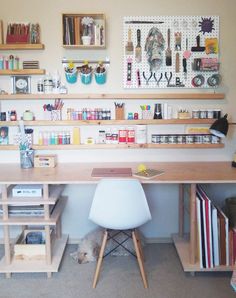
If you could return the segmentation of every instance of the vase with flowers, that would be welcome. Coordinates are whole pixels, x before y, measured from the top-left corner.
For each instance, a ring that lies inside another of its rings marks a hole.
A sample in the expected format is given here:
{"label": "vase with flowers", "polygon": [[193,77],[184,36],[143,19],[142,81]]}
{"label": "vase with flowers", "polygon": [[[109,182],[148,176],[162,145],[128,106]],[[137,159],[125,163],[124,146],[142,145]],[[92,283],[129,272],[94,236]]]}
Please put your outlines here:
{"label": "vase with flowers", "polygon": [[92,17],[83,17],[81,21],[81,22],[83,29],[82,41],[83,45],[90,45],[91,43],[92,27],[94,23],[94,21]]}

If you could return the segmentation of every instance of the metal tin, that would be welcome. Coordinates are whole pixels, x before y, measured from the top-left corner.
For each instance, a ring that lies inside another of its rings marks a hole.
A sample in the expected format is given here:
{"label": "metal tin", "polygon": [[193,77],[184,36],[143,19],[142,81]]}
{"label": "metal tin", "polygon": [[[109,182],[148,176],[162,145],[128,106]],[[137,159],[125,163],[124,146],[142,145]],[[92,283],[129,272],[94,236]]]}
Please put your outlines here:
{"label": "metal tin", "polygon": [[171,144],[176,144],[177,142],[177,136],[175,135],[169,135],[168,139],[168,143]]}
{"label": "metal tin", "polygon": [[219,119],[221,116],[221,110],[219,109],[215,109],[214,112],[214,117],[215,119]]}
{"label": "metal tin", "polygon": [[205,135],[203,135],[203,142],[204,144],[208,144],[211,143],[211,135],[207,134]]}
{"label": "metal tin", "polygon": [[193,144],[194,142],[194,135],[186,135],[186,144]]}
{"label": "metal tin", "polygon": [[192,118],[196,119],[200,118],[200,111],[198,110],[193,110],[192,113]]}
{"label": "metal tin", "polygon": [[167,144],[168,142],[168,135],[160,135],[160,144]]}
{"label": "metal tin", "polygon": [[214,118],[214,111],[212,110],[207,110],[207,118],[212,119]]}
{"label": "metal tin", "polygon": [[203,142],[203,135],[195,135],[194,138],[194,143],[198,144],[202,144]]}
{"label": "metal tin", "polygon": [[211,136],[211,143],[214,144],[219,144],[221,139],[220,138],[220,137],[212,135]]}
{"label": "metal tin", "polygon": [[200,110],[200,118],[202,119],[206,119],[207,117],[207,111],[205,110]]}

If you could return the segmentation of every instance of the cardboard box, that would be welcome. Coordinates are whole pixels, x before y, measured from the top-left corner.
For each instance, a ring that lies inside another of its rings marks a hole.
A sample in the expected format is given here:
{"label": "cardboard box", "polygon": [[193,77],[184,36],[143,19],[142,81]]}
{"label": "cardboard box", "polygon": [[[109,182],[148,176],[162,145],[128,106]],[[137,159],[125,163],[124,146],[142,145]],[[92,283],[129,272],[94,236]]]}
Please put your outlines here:
{"label": "cardboard box", "polygon": [[51,168],[56,166],[56,155],[35,155],[34,160],[34,167],[49,167]]}
{"label": "cardboard box", "polygon": [[[34,229],[30,230],[25,230],[21,233],[16,242],[14,246],[14,258],[18,260],[41,260],[45,259],[46,255],[45,235],[45,231],[42,229],[38,229],[32,230]],[[41,244],[27,244],[26,241],[27,234],[31,232],[40,232],[42,233],[43,243]],[[55,238],[55,234],[53,230],[51,230],[51,245],[52,245]]]}

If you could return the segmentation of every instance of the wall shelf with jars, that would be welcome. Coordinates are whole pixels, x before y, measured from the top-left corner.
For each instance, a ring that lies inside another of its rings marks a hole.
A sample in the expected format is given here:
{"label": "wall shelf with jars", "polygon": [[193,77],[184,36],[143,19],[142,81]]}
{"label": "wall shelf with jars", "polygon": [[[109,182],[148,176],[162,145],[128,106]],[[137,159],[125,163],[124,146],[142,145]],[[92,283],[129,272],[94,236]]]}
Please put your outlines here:
{"label": "wall shelf with jars", "polygon": [[[42,111],[35,109],[33,101],[31,103],[31,111],[17,111],[17,118],[10,119],[8,111],[0,111],[0,127],[7,127],[9,132],[16,130],[20,119],[23,117],[25,128],[33,130],[32,143],[32,148],[39,150],[115,149],[153,149],[170,148],[183,149],[224,148],[220,138],[216,138],[210,135],[209,127],[220,115],[220,109],[202,109],[176,112],[176,104],[173,100],[189,100],[193,99],[196,105],[196,100],[224,100],[224,93],[204,93],[200,94],[192,93],[166,93],[164,94],[22,94],[0,95],[0,101],[8,101],[4,107],[12,107],[12,101],[33,99],[41,101]],[[153,119],[155,115],[155,107],[160,105],[172,108],[172,115],[163,113],[161,118]],[[17,150],[17,143],[10,141],[0,145],[0,150]],[[172,100],[168,103],[161,103],[160,99]],[[149,105],[140,105],[140,100],[145,104],[148,100]],[[123,103],[118,105],[122,98]],[[54,105],[59,109],[53,109]],[[71,102],[70,99],[78,100]],[[83,104],[86,99],[86,105]]]}

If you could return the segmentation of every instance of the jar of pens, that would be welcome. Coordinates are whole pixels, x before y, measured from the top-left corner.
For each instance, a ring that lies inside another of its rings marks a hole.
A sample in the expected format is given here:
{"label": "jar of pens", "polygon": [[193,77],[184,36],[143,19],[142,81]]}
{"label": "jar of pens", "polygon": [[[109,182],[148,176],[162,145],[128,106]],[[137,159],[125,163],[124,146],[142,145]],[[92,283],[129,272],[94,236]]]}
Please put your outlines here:
{"label": "jar of pens", "polygon": [[142,114],[142,119],[153,119],[153,114],[151,110],[151,106],[149,105],[142,105],[140,106]]}
{"label": "jar of pens", "polygon": [[20,155],[20,165],[22,169],[28,169],[34,167],[34,151],[31,146],[31,143],[26,136],[24,127],[23,122],[21,119],[19,122],[20,128],[20,132],[21,136],[19,145]]}
{"label": "jar of pens", "polygon": [[124,117],[124,103],[116,103],[115,101],[114,105],[115,103],[115,119],[118,120],[122,120],[126,119]]}
{"label": "jar of pens", "polygon": [[58,120],[62,120],[62,109],[64,104],[62,100],[60,99],[55,99],[54,104],[45,104],[43,105],[44,115],[44,120],[54,121]]}

